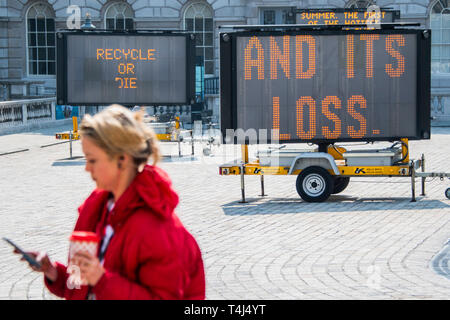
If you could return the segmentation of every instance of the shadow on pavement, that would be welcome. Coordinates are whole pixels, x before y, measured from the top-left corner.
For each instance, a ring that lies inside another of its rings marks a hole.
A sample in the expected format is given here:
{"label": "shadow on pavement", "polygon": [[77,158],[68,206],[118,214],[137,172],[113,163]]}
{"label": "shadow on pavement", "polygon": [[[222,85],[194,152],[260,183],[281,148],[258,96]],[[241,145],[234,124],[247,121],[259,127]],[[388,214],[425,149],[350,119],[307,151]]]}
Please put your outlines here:
{"label": "shadow on pavement", "polygon": [[450,267],[449,263],[450,259],[450,239],[449,239],[442,249],[431,261],[431,265],[436,273],[449,279],[450,279]]}
{"label": "shadow on pavement", "polygon": [[56,133],[61,133],[65,132],[69,133],[70,130],[73,130],[73,126],[71,122],[70,124],[64,124],[56,126],[51,126],[46,128],[34,129],[27,131],[20,132],[14,134],[38,135],[43,136],[55,136]]}
{"label": "shadow on pavement", "polygon": [[449,209],[450,205],[441,200],[432,200],[417,198],[417,202],[411,202],[409,197],[383,198],[360,198],[342,195],[333,195],[326,202],[320,203],[307,203],[300,199],[288,198],[274,198],[270,199],[254,198],[246,198],[247,203],[240,203],[236,201],[223,205],[222,208],[225,214],[230,216],[239,215],[292,214],[307,212],[328,212],[332,213],[339,212],[370,211],[411,210],[426,209]]}
{"label": "shadow on pavement", "polygon": [[[74,156],[76,157],[69,158],[59,159],[53,162],[52,166],[76,166],[80,165],[84,166],[86,163],[86,161],[83,156]],[[81,161],[73,161],[76,159],[84,159]]]}
{"label": "shadow on pavement", "polygon": [[195,156],[181,156],[181,157],[173,155],[163,155],[161,161],[164,162],[185,162],[198,161],[199,159]]}

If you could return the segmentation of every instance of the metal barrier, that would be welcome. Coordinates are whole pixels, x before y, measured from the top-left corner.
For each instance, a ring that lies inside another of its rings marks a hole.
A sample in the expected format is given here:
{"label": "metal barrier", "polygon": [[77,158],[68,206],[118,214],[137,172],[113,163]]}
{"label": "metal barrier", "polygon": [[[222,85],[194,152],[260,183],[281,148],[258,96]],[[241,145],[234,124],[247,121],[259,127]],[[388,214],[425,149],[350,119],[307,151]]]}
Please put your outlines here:
{"label": "metal barrier", "polygon": [[31,123],[39,123],[39,122],[55,120],[55,113],[56,97],[51,98],[35,99],[24,100],[6,101],[0,102],[0,129],[24,125]]}

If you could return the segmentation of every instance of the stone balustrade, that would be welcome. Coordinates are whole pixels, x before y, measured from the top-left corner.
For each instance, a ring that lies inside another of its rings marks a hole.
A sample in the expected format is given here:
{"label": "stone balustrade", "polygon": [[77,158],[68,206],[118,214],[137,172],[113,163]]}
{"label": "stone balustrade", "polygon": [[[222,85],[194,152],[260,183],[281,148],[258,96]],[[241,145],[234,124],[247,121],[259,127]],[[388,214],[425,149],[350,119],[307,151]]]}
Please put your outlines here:
{"label": "stone balustrade", "polygon": [[4,134],[16,132],[30,128],[40,127],[45,124],[56,121],[55,118],[56,97],[51,98],[33,99],[24,100],[6,101],[0,102],[0,134]]}

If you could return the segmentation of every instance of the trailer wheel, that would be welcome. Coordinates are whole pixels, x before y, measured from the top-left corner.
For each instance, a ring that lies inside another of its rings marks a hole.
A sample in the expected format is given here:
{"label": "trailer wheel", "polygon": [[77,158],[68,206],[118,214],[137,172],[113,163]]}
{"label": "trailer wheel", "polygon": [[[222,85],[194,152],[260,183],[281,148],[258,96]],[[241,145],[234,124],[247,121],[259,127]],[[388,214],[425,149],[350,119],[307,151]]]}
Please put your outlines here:
{"label": "trailer wheel", "polygon": [[350,177],[334,177],[334,186],[332,194],[337,194],[345,190],[347,186],[348,186],[350,181]]}
{"label": "trailer wheel", "polygon": [[322,202],[327,200],[334,188],[334,182],[333,178],[328,171],[321,167],[316,166],[312,166],[305,169],[301,171],[297,178],[296,184],[296,188],[298,193],[303,200],[307,202]]}
{"label": "trailer wheel", "polygon": [[449,199],[450,199],[450,188],[447,188],[445,192],[446,197]]}

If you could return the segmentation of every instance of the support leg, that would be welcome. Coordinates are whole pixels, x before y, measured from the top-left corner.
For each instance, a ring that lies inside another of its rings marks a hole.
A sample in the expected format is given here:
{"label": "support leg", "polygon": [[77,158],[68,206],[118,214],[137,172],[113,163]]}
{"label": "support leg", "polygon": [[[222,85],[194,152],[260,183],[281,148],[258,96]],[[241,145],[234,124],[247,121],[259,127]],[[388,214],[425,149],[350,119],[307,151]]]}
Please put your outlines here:
{"label": "support leg", "polygon": [[262,175],[260,176],[261,180],[261,194],[259,196],[263,197],[268,195],[265,194],[264,187],[264,175]]}
{"label": "support leg", "polygon": [[69,133],[69,137],[70,153],[70,159],[72,159],[72,131],[70,131]]}
{"label": "support leg", "polygon": [[245,183],[244,178],[245,172],[245,168],[244,164],[242,164],[240,170],[241,170],[240,175],[241,173],[241,190],[242,200],[238,203],[247,203],[245,199]]}
{"label": "support leg", "polygon": [[191,130],[191,138],[192,152],[192,156],[194,156],[194,143],[193,134],[193,130]]}
{"label": "support leg", "polygon": [[[427,178],[423,177],[421,178],[422,186],[422,191],[421,196],[425,196],[425,179]],[[422,164],[421,169],[422,167],[422,172],[425,172],[425,158],[423,153],[422,155],[421,162]]]}
{"label": "support leg", "polygon": [[415,193],[415,170],[414,165],[413,163],[410,167],[411,173],[411,181],[412,193],[412,197],[411,202],[416,202]]}

